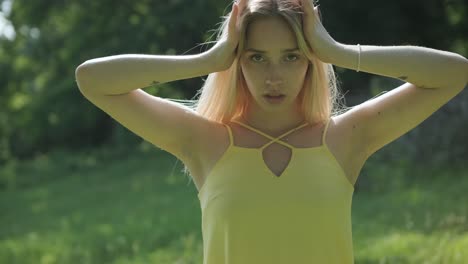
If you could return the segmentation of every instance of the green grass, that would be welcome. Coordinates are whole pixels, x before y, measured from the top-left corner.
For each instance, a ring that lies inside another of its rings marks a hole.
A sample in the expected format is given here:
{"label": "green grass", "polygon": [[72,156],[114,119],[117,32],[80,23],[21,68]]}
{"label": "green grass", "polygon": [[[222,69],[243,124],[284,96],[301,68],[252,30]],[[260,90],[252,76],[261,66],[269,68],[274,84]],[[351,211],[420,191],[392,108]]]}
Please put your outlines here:
{"label": "green grass", "polygon": [[[64,263],[119,263],[202,263],[202,248],[200,208],[194,184],[182,172],[182,163],[164,152],[143,144],[142,151],[129,151],[102,149],[98,151],[78,153],[59,152],[40,156],[34,160],[0,168],[3,186],[7,183],[11,189],[0,191],[0,263],[37,263],[41,264]],[[379,264],[396,263],[468,263],[468,180],[467,173],[445,170],[444,175],[439,175],[430,181],[413,180],[411,184],[399,182],[398,189],[388,182],[381,182],[377,192],[357,188],[353,198],[353,235],[356,264],[373,263]],[[366,180],[385,179],[382,175],[388,170],[387,180],[394,176],[391,171],[369,161],[365,175]],[[380,174],[373,179],[373,171]],[[406,177],[411,177],[410,172],[406,171]]]}

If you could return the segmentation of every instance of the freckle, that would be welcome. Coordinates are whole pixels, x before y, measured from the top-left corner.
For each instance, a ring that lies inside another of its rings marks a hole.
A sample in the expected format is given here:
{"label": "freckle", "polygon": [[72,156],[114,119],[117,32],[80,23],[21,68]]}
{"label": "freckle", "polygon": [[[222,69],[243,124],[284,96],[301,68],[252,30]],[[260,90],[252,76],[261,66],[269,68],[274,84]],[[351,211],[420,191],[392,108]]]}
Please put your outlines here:
{"label": "freckle", "polygon": [[357,126],[353,125],[353,129]]}
{"label": "freckle", "polygon": [[378,114],[379,115],[382,113],[379,111]]}

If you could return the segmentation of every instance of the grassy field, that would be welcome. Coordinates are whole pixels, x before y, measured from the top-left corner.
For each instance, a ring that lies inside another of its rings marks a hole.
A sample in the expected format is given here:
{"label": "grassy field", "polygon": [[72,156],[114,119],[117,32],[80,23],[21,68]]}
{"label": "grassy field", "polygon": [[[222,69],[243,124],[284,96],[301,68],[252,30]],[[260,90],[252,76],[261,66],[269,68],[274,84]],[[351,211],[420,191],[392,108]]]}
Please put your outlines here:
{"label": "grassy field", "polygon": [[[58,152],[53,154],[40,156],[34,160],[0,168],[2,183],[8,183],[9,189],[0,191],[0,263],[80,264],[93,263],[135,264],[140,263],[156,263],[199,264],[202,260],[201,214],[195,186],[181,171],[184,166],[173,157],[146,144],[141,150],[128,152],[105,149],[91,152],[75,153]],[[402,183],[397,186],[382,181],[379,191],[368,191],[364,188],[356,188],[353,199],[353,236],[356,264],[419,263],[454,263],[468,263],[468,172],[440,171],[437,180]],[[371,158],[365,166],[366,173],[362,181],[372,182],[373,171],[382,179],[394,176],[389,169],[371,163]],[[400,172],[411,178],[410,172],[400,168]]]}

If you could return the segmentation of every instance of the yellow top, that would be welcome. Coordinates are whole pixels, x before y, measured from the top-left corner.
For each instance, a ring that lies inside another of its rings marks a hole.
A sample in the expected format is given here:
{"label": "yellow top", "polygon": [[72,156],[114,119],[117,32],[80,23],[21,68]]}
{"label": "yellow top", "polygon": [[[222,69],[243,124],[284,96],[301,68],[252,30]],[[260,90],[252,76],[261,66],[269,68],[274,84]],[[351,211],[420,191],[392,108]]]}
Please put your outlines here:
{"label": "yellow top", "polygon": [[[276,138],[270,136],[256,129],[237,121],[233,121],[272,140],[260,148],[246,148],[233,145],[232,131],[229,126],[225,125],[229,133],[230,145],[208,175],[198,195],[202,212],[203,264],[304,264],[308,263],[327,264],[354,264],[351,222],[351,206],[354,187],[347,179],[343,170],[324,142],[330,118],[326,123],[322,139],[322,145],[315,147],[297,148],[279,139],[294,131],[307,125],[303,124]],[[264,163],[262,151],[266,147],[275,142],[290,148],[292,153],[289,164],[278,178]]]}

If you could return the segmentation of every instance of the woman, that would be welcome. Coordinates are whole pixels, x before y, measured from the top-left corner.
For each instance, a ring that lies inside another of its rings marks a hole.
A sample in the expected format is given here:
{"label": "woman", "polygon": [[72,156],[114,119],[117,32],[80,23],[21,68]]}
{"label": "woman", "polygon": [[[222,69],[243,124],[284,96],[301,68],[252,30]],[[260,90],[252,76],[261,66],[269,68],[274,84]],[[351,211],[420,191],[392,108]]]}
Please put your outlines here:
{"label": "woman", "polygon": [[[415,127],[465,88],[468,76],[468,61],[458,54],[426,48],[409,46],[391,47],[348,45],[337,42],[327,33],[320,20],[317,7],[307,0],[240,0],[225,19],[215,46],[203,54],[182,56],[121,55],[89,60],[78,67],[76,72],[79,88],[85,97],[139,136],[178,157],[186,165],[197,186],[201,206],[205,264],[220,263],[354,263],[351,223],[351,203],[355,183],[362,167],[370,155]],[[400,79],[407,82],[389,92],[345,111],[339,108],[336,81],[332,65]],[[209,74],[194,110],[176,102],[149,95],[137,87],[206,75]]]}

